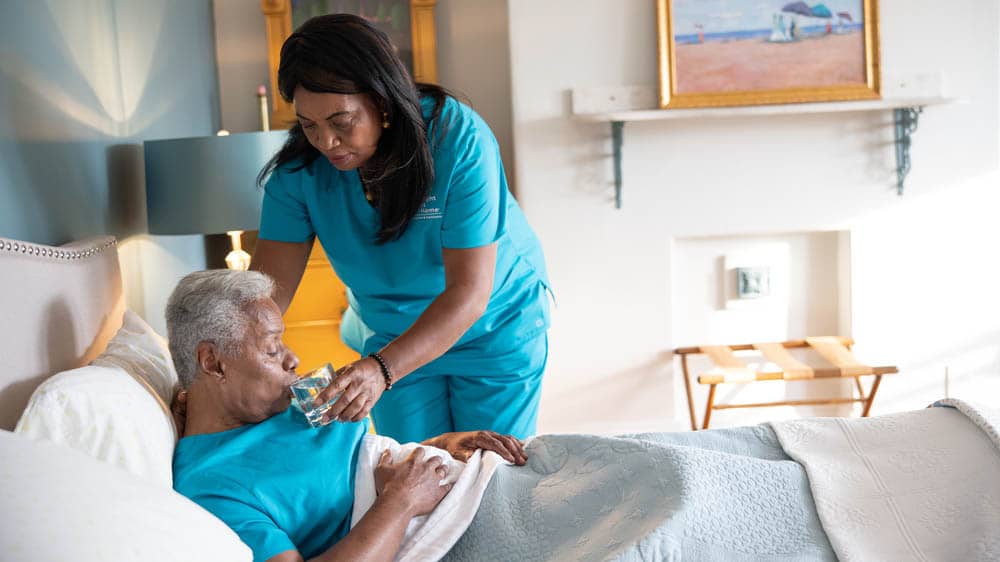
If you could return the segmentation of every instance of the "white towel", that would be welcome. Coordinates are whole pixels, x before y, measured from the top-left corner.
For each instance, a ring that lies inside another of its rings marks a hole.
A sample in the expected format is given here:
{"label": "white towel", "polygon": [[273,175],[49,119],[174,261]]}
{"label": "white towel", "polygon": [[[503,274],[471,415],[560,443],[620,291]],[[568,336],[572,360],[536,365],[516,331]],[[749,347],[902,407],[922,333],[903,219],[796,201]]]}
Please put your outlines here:
{"label": "white towel", "polygon": [[393,461],[405,459],[416,447],[424,447],[426,455],[441,456],[450,472],[442,482],[452,483],[453,487],[448,494],[430,514],[413,518],[407,529],[395,561],[435,561],[444,556],[459,539],[471,523],[478,509],[485,490],[497,467],[501,464],[510,464],[496,453],[479,450],[465,463],[455,460],[444,450],[415,443],[400,444],[391,438],[375,435],[366,435],[362,442],[358,462],[355,481],[355,497],[351,524],[353,528],[373,504],[376,498],[374,471],[384,450],[390,449]]}

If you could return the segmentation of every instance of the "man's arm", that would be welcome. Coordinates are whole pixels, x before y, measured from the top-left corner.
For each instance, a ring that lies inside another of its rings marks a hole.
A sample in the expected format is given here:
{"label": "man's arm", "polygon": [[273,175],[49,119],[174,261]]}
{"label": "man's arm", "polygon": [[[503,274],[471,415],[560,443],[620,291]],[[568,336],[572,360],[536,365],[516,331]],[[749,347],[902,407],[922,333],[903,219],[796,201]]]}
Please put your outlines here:
{"label": "man's arm", "polygon": [[[376,500],[372,507],[346,537],[325,552],[308,562],[353,561],[392,561],[400,547],[405,529],[414,515],[406,510],[406,506],[397,500],[380,496]],[[267,562],[304,562],[299,551],[289,550],[270,558]]]}
{"label": "man's arm", "polygon": [[[403,461],[392,464],[389,450],[384,452],[375,471],[376,486],[378,497],[373,505],[346,537],[318,556],[310,559],[310,562],[356,561],[363,562],[392,561],[399,550],[406,528],[413,517],[428,513],[436,507],[451,488],[451,484],[439,485],[440,480],[447,476],[447,470],[441,458],[436,456],[426,458],[423,449],[417,448]],[[288,550],[270,558],[267,562],[303,562],[301,554],[295,550]]]}

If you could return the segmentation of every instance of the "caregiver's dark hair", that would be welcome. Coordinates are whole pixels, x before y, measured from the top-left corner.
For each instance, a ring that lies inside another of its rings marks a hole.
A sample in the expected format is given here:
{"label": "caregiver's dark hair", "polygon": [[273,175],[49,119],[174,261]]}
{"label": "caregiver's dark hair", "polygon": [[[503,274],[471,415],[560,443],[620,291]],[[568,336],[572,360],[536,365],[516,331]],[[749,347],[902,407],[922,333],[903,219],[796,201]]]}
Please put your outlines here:
{"label": "caregiver's dark hair", "polygon": [[[427,138],[427,125],[439,117],[444,100],[450,93],[436,85],[415,84],[385,34],[360,17],[349,14],[332,14],[311,18],[300,26],[282,45],[278,73],[278,88],[283,98],[290,103],[299,85],[313,93],[368,94],[379,110],[386,113],[390,127],[383,130],[375,153],[364,167],[374,177],[366,178],[366,186],[374,196],[381,220],[376,240],[380,244],[399,238],[428,195],[434,176],[432,153]],[[258,175],[258,185],[262,185],[270,173],[286,163],[294,163],[293,171],[309,166],[321,155],[306,139],[301,124],[297,123],[291,129],[285,145]],[[425,123],[420,104],[421,95],[435,98],[435,107],[431,120]]]}

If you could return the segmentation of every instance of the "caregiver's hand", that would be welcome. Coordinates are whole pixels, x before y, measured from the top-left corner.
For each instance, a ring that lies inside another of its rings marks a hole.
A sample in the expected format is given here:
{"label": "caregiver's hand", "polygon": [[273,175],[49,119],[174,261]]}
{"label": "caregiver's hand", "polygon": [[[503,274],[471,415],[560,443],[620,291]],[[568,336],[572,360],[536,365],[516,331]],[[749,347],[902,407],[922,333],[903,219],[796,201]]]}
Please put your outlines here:
{"label": "caregiver's hand", "polygon": [[398,506],[412,517],[426,514],[433,510],[451,489],[451,484],[440,485],[440,481],[448,475],[448,470],[440,456],[427,457],[423,449],[418,447],[404,460],[396,463],[392,462],[389,450],[384,451],[374,472],[376,490],[379,497],[385,501],[399,502]]}
{"label": "caregiver's hand", "polygon": [[315,403],[322,404],[332,399],[338,394],[343,393],[324,415],[324,422],[335,421],[355,422],[364,419],[385,390],[385,380],[379,365],[373,358],[363,358],[338,370],[337,375],[328,387],[319,393]]}
{"label": "caregiver's hand", "polygon": [[492,431],[446,432],[423,443],[446,450],[457,460],[464,462],[468,460],[477,449],[481,449],[498,453],[504,459],[516,465],[525,465],[527,458],[523,443],[515,437],[508,435],[502,435]]}

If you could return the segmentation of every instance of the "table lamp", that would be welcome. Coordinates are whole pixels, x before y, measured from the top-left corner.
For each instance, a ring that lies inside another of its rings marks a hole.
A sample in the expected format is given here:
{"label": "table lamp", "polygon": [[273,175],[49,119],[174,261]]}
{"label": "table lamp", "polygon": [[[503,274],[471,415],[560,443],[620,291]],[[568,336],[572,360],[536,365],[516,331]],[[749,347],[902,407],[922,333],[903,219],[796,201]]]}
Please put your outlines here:
{"label": "table lamp", "polygon": [[148,227],[149,233],[159,235],[211,234],[228,233],[234,250],[225,258],[229,269],[248,269],[251,257],[241,247],[242,231],[256,229],[259,224],[263,192],[256,185],[257,174],[280,149],[287,139],[287,131],[243,133],[215,136],[146,141],[144,148]]}

